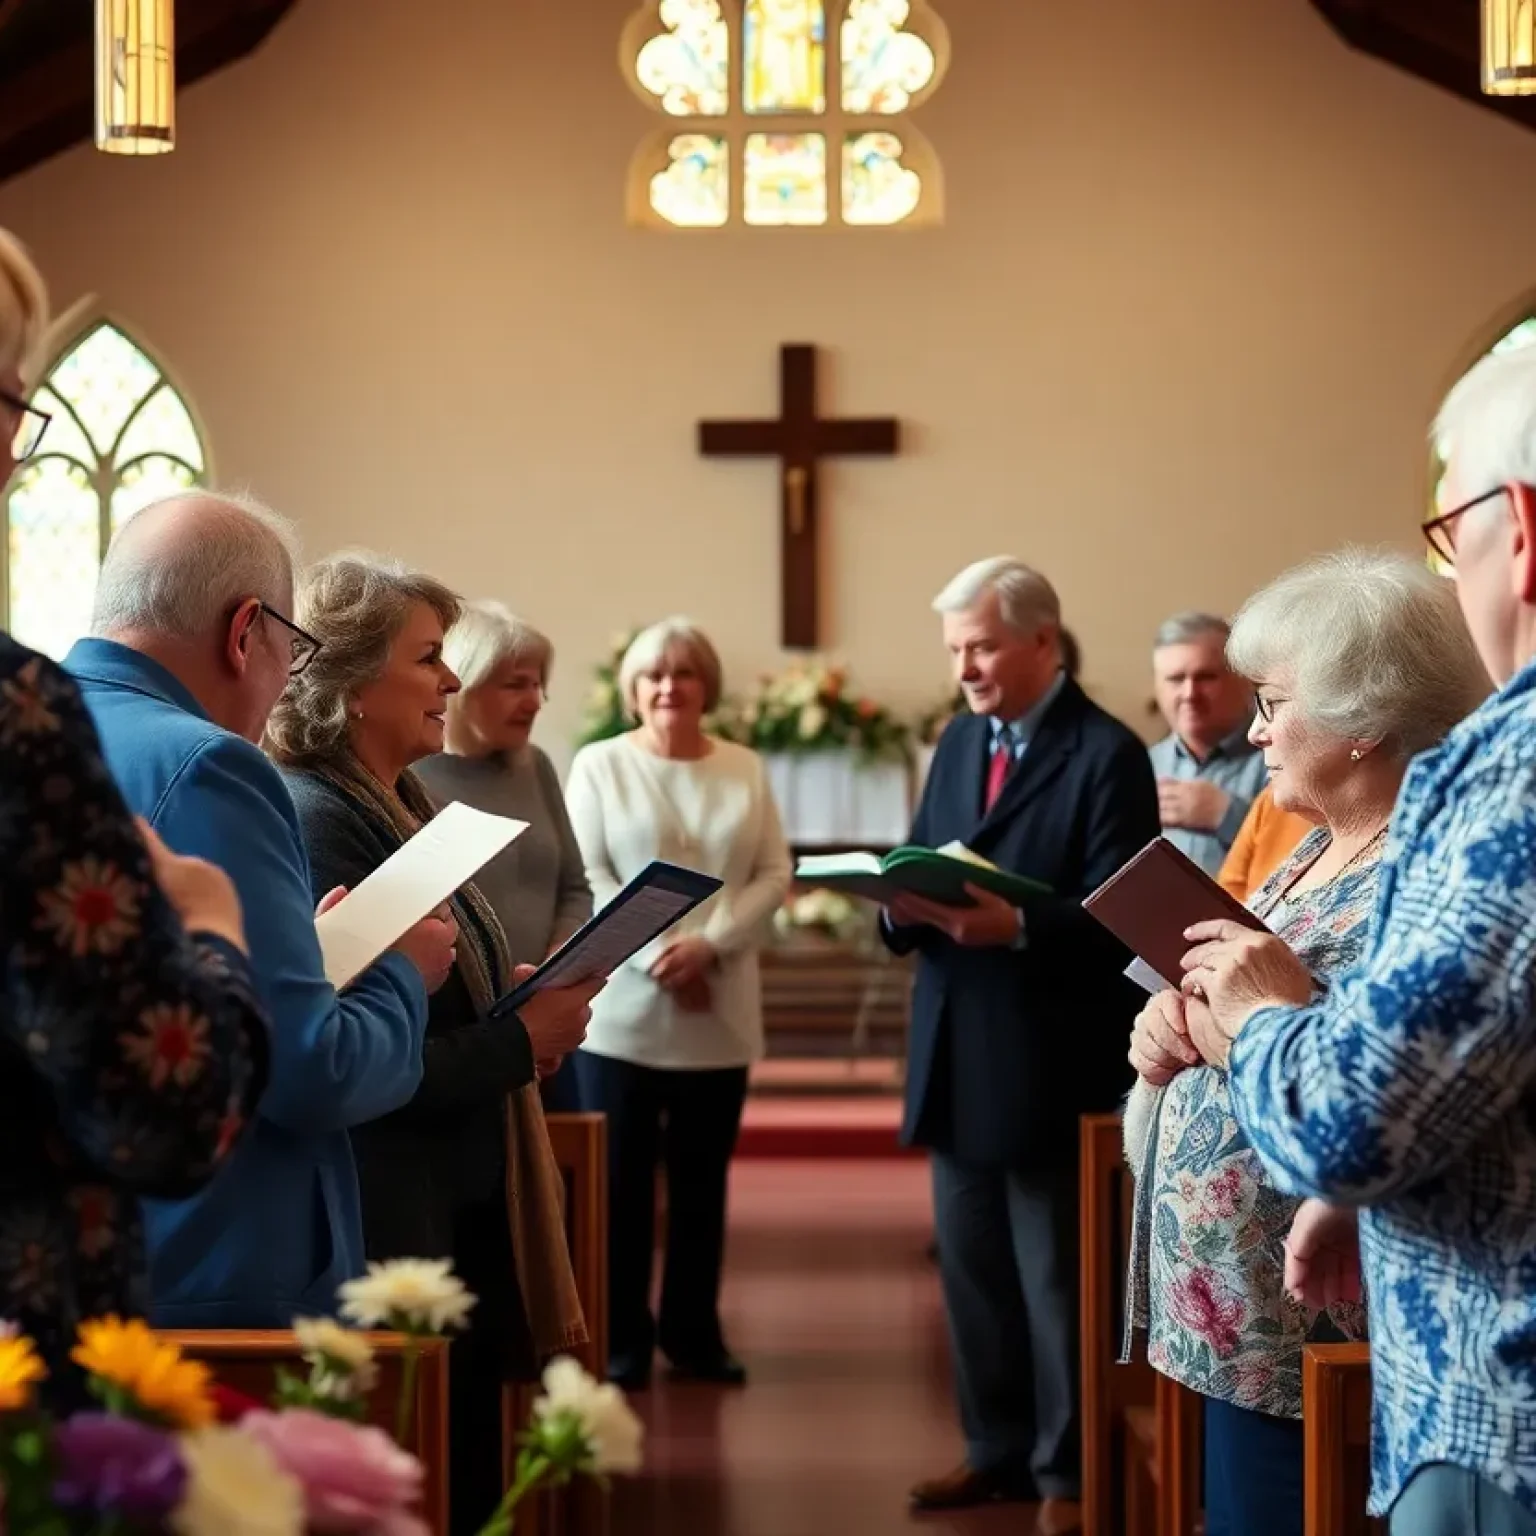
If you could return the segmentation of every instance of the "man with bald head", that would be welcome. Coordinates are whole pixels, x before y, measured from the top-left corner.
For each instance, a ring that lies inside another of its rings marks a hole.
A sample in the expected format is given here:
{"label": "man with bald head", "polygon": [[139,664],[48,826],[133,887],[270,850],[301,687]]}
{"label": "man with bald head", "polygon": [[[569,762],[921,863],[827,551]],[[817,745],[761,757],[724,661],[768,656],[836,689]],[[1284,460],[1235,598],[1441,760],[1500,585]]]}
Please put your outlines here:
{"label": "man with bald head", "polygon": [[294,1315],[330,1312],[338,1284],[365,1268],[360,1206],[348,1128],[384,1115],[412,1098],[420,1077],[428,992],[443,981],[451,964],[453,930],[433,917],[420,924],[341,995],[326,981],[315,928],[308,860],[287,786],[257,745],[277,698],[318,647],[291,622],[295,559],[289,528],[264,507],[200,491],[156,503],[127,522],[108,548],[96,595],[91,637],[76,644],[65,664],[78,681],[126,800],[179,852],[207,857],[230,872],[245,910],[252,966],[273,1023],[269,1083],[252,1130],[210,1187],[179,1201],[145,1201],[152,1320],[164,1327],[287,1327]]}

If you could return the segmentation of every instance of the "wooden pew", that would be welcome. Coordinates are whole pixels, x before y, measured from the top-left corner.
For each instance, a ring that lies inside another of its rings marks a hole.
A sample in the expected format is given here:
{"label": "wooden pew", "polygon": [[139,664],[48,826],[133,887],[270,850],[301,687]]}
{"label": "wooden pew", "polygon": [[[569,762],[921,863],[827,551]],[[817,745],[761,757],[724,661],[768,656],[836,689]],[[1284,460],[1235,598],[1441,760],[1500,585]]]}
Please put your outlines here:
{"label": "wooden pew", "polygon": [[1386,1524],[1365,1514],[1369,1485],[1371,1394],[1369,1346],[1364,1343],[1309,1344],[1303,1348],[1302,1375],[1305,1472],[1305,1536],[1362,1536],[1386,1531]]}
{"label": "wooden pew", "polygon": [[[207,1363],[219,1383],[264,1402],[270,1399],[279,1367],[301,1376],[308,1374],[295,1335],[286,1331],[245,1330],[191,1331],[156,1330],[163,1339],[178,1346],[187,1357]],[[420,1515],[435,1536],[448,1536],[448,1349],[445,1340],[422,1340],[412,1433],[405,1448],[421,1459],[425,1473]],[[406,1342],[400,1334],[376,1333],[366,1335],[375,1348],[380,1378],[371,1399],[372,1421],[392,1435]]]}
{"label": "wooden pew", "polygon": [[[570,1352],[595,1378],[606,1379],[608,1355],[608,1199],[606,1119],[602,1114],[564,1113],[547,1116],[550,1141],[564,1180],[566,1229],[573,1269],[589,1332],[589,1343]],[[519,1507],[516,1529],[519,1536],[606,1536],[610,1529],[609,1497],[588,1480],[561,1491],[544,1493]],[[518,1383],[507,1386],[503,1399],[504,1463],[509,1478],[517,1453],[516,1438],[526,1425],[539,1390],[538,1383]]]}
{"label": "wooden pew", "polygon": [[1084,1536],[1152,1536],[1155,1496],[1152,1479],[1155,1450],[1155,1375],[1144,1361],[1119,1366],[1132,1199],[1132,1181],[1123,1159],[1120,1117],[1112,1114],[1083,1116],[1080,1121],[1080,1349]]}

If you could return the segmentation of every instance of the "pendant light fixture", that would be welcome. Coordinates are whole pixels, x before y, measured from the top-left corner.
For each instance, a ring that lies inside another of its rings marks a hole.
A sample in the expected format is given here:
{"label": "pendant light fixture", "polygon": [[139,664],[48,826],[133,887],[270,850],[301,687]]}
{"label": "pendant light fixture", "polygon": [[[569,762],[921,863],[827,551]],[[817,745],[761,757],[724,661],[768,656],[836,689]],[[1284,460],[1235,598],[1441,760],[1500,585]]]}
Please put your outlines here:
{"label": "pendant light fixture", "polygon": [[129,155],[164,154],[175,148],[175,115],[174,0],[95,0],[96,104],[95,144],[102,152]]}

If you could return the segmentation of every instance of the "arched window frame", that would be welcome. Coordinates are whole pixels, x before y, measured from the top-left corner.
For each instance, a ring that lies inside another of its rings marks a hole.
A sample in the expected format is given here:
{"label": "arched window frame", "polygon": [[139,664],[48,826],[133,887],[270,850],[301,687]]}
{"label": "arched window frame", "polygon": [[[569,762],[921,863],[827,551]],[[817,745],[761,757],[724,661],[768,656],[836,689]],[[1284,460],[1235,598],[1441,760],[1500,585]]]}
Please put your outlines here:
{"label": "arched window frame", "polygon": [[[665,118],[665,124],[646,137],[632,157],[626,185],[626,219],[632,226],[683,233],[745,227],[757,231],[822,229],[907,230],[938,225],[944,218],[943,170],[934,148],[912,121],[912,115],[942,86],[951,53],[947,28],[928,0],[910,0],[911,12],[901,30],[919,37],[932,50],[935,63],[932,78],[912,95],[900,113],[850,113],[842,106],[841,27],[851,0],[825,0],[825,111],[747,112],[743,105],[743,0],[717,0],[728,27],[727,108],[723,114],[678,115],[667,112],[662,102],[640,83],[635,63],[646,42],[669,31],[660,18],[661,0],[646,0],[625,24],[620,41],[620,67],[632,90],[649,109]],[[784,135],[818,133],[826,142],[827,217],[818,223],[748,223],[744,216],[746,178],[743,173],[746,138],[751,134]],[[902,141],[901,163],[919,176],[921,194],[913,211],[895,223],[866,223],[845,219],[843,204],[843,147],[850,137],[869,132],[893,133]],[[728,164],[728,212],[722,224],[679,225],[665,219],[651,204],[651,182],[670,163],[670,146],[679,138],[693,133],[726,141]]]}
{"label": "arched window frame", "polygon": [[[113,500],[130,471],[157,457],[177,464],[186,471],[193,486],[213,483],[214,467],[210,435],[193,399],[171,364],[130,325],[86,299],[55,321],[43,349],[47,362],[35,371],[30,390],[34,400],[46,389],[51,397],[38,403],[56,417],[61,408],[93,447],[95,441],[69,401],[52,384],[61,365],[99,330],[111,329],[132,345],[156,371],[157,383],[140,395],[110,444],[99,452],[94,464],[84,463],[77,454],[57,451],[58,423],[52,423],[34,458],[23,464],[2,498],[5,528],[0,543],[0,627],[12,627],[12,500],[30,465],[58,459],[81,470],[97,501],[97,570],[113,533]],[[200,469],[182,455],[151,447],[120,463],[116,461],[118,451],[146,407],[163,390],[169,390],[187,414],[203,461]],[[16,637],[27,644],[27,634]]]}

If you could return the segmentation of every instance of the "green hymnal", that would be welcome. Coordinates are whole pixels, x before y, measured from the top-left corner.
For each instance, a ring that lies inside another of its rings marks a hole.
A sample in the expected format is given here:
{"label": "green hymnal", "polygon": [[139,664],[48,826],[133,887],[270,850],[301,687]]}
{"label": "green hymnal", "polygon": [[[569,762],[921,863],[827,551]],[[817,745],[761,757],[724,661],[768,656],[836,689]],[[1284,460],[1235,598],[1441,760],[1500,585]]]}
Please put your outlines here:
{"label": "green hymnal", "polygon": [[967,883],[990,891],[1019,906],[1031,896],[1051,894],[1051,888],[1044,883],[1003,871],[959,844],[951,844],[938,850],[906,845],[882,856],[867,852],[807,856],[798,861],[794,877],[802,883],[868,899],[884,905],[903,893],[920,896],[947,906],[962,907],[975,905],[965,890]]}

